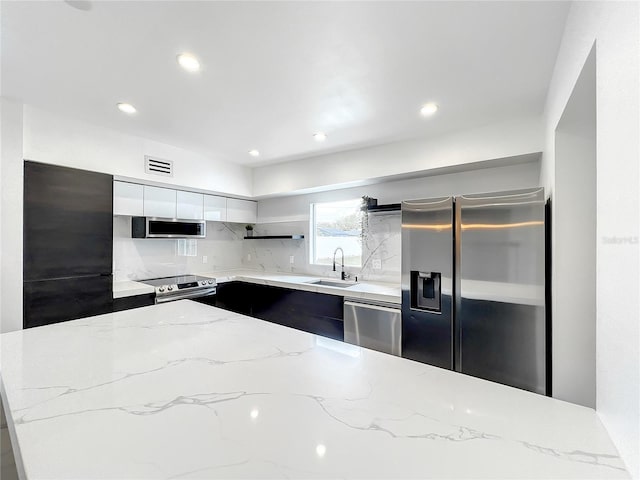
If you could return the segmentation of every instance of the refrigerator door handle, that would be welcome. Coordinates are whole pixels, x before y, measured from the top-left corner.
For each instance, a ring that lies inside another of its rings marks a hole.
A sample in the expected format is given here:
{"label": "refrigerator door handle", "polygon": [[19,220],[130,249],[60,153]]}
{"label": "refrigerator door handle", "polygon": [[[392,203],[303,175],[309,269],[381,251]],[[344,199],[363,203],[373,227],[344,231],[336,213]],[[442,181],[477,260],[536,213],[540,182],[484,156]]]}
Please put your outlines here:
{"label": "refrigerator door handle", "polygon": [[454,225],[453,234],[453,265],[454,279],[452,287],[453,304],[452,307],[453,311],[452,330],[453,352],[453,371],[462,372],[463,351],[462,353],[462,326],[458,317],[462,309],[461,274],[461,215],[459,197],[455,197],[453,202],[454,206],[453,211],[453,221]]}

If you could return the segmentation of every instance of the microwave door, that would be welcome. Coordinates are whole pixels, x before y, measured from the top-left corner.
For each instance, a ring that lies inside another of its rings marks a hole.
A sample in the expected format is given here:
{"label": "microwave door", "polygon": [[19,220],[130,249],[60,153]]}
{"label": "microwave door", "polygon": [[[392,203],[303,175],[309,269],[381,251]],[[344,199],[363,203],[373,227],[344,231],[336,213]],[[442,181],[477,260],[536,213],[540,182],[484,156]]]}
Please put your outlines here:
{"label": "microwave door", "polygon": [[132,217],[132,238],[206,238],[206,221],[195,221],[146,217]]}

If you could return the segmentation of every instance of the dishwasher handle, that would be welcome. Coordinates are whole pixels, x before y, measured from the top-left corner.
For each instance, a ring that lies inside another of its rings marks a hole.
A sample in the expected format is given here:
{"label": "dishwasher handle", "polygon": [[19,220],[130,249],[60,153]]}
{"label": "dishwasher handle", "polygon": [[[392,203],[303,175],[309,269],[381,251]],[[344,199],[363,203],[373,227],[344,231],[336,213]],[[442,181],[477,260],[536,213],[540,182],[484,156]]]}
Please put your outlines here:
{"label": "dishwasher handle", "polygon": [[351,306],[359,308],[369,308],[378,309],[392,313],[394,313],[401,309],[401,305],[386,302],[372,301],[362,301],[345,298],[344,303],[345,306]]}

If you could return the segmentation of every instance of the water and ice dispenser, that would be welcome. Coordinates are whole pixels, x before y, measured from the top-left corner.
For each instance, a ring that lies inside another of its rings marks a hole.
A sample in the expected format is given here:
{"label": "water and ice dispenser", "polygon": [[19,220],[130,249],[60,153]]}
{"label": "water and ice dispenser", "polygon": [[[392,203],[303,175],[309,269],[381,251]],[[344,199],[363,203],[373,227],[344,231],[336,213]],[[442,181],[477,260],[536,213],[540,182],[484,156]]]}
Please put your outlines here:
{"label": "water and ice dispenser", "polygon": [[441,312],[441,272],[431,272],[411,271],[411,308],[418,310],[439,313]]}

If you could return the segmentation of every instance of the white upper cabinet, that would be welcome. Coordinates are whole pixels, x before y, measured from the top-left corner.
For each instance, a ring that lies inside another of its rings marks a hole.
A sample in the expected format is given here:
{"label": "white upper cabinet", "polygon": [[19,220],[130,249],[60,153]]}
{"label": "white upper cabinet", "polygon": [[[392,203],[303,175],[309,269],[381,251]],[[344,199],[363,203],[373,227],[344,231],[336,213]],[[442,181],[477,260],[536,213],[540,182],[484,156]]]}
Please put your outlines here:
{"label": "white upper cabinet", "polygon": [[114,181],[113,192],[113,215],[136,216],[144,216],[144,200],[143,187],[142,185],[118,181]]}
{"label": "white upper cabinet", "polygon": [[148,186],[144,185],[144,216],[153,217],[176,218],[177,210],[176,208],[177,204],[176,190],[164,188]]}
{"label": "white upper cabinet", "polygon": [[210,221],[227,221],[227,198],[225,197],[209,195],[204,195],[204,219]]}
{"label": "white upper cabinet", "polygon": [[227,201],[227,222],[246,223],[255,223],[257,219],[257,202],[253,201],[243,200],[228,198]]}
{"label": "white upper cabinet", "polygon": [[203,220],[203,194],[183,191],[177,190],[177,218],[181,219],[198,220]]}
{"label": "white upper cabinet", "polygon": [[257,223],[257,201],[236,199],[219,196],[132,183],[116,180],[114,184],[113,215],[140,216],[166,218],[174,218],[186,220],[200,220],[242,223]]}

